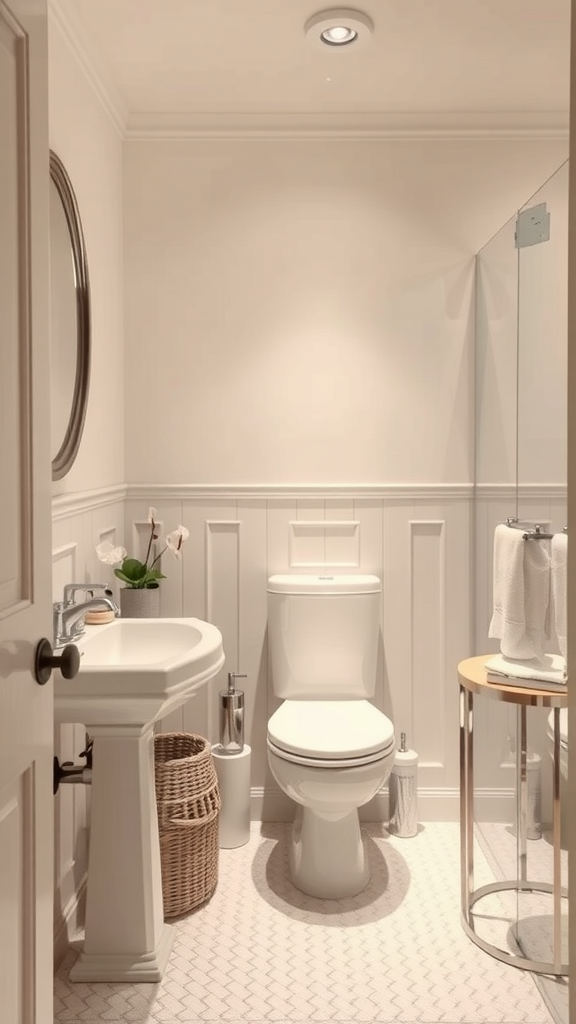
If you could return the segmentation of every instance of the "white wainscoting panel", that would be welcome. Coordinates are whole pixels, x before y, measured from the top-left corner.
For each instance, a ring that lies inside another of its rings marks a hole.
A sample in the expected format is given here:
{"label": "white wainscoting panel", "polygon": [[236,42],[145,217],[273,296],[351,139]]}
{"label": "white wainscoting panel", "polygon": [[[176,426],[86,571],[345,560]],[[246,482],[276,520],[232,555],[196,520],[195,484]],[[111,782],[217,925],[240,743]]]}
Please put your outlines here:
{"label": "white wainscoting panel", "polygon": [[[143,545],[150,505],[156,508],[161,537],[181,523],[191,531],[179,562],[167,552],[162,558],[161,615],[212,619],[223,633],[227,661],[218,678],[158,726],[165,730],[190,731],[218,740],[218,690],[225,688],[228,670],[248,673],[240,686],[245,692],[245,738],[252,748],[252,815],[267,820],[289,819],[294,807],[277,789],[268,770],[266,748],[267,719],[278,704],[269,685],[266,581],[270,574],[306,571],[300,561],[303,545],[321,540],[311,572],[322,568],[376,574],[382,579],[381,634],[375,702],[419,753],[418,786],[420,820],[458,820],[459,809],[457,662],[473,654],[499,649],[487,636],[492,597],[492,547],[495,525],[514,513],[516,494],[512,488],[482,487],[452,487],[312,488],[202,488],[150,485],[85,495],[55,502],[53,533],[54,591],[56,600],[66,582],[105,582],[119,589],[111,568],[98,563],[94,548],[103,538],[131,549],[138,522]],[[89,792],[76,785],[55,800],[57,850],[55,887],[57,956],[66,949],[68,935],[82,918],[81,893],[87,869],[86,845],[89,816]],[[477,813],[488,821],[506,820],[511,801],[510,757],[514,723],[513,712],[494,701],[476,701],[476,750]],[[557,531],[566,521],[566,488],[525,488],[518,497],[522,515],[549,523]],[[56,751],[61,759],[77,759],[84,736],[81,725],[56,730]],[[534,748],[542,757],[543,805],[549,770],[545,739],[545,713],[534,725]],[[387,819],[387,788],[362,810],[364,820]]]}
{"label": "white wainscoting panel", "polygon": [[308,570],[313,568],[330,566],[351,569],[358,567],[360,555],[360,523],[356,521],[333,520],[302,521],[298,520],[289,522],[290,534],[290,568]]}
{"label": "white wainscoting panel", "polygon": [[62,601],[64,585],[77,580],[76,564],[77,558],[77,549],[78,545],[74,542],[69,542],[53,549],[52,558],[52,584],[53,602]]}
{"label": "white wainscoting panel", "polygon": [[209,685],[210,699],[208,705],[208,737],[213,744],[218,741],[219,702],[218,690],[226,687],[227,673],[239,671],[239,651],[240,647],[239,626],[239,590],[240,520],[206,520],[206,619],[217,626],[222,634],[226,662],[221,674],[220,687]]}
{"label": "white wainscoting panel", "polygon": [[438,519],[410,520],[411,647],[410,654],[412,701],[411,731],[414,738],[418,737],[418,747],[422,765],[438,766],[443,765],[446,741],[444,716],[446,688],[449,684],[445,658],[446,599],[445,564],[445,521]]}
{"label": "white wainscoting panel", "polygon": [[266,502],[262,499],[239,499],[237,512],[241,525],[239,557],[239,580],[238,601],[239,637],[238,670],[247,674],[247,678],[238,682],[245,693],[245,735],[252,748],[251,763],[252,785],[256,780],[263,787],[268,778],[266,738],[269,713],[267,623],[267,551]]}

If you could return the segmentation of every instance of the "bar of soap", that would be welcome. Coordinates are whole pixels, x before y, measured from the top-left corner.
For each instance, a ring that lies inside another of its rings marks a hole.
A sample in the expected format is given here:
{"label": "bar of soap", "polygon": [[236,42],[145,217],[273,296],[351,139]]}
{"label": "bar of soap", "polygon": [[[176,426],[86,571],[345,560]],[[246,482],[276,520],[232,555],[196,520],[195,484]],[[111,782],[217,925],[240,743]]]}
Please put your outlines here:
{"label": "bar of soap", "polygon": [[100,610],[88,610],[85,615],[84,618],[85,623],[89,625],[103,624],[111,622],[114,620],[115,616],[114,612],[109,609],[104,609]]}

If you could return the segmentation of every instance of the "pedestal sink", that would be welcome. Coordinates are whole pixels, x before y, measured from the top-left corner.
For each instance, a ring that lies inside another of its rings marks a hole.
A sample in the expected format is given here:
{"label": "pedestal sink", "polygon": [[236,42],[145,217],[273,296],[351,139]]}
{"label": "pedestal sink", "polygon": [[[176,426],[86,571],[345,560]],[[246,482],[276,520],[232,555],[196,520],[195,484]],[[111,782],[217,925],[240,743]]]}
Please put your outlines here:
{"label": "pedestal sink", "polygon": [[90,843],[84,949],[70,973],[71,981],[154,982],[161,980],[171,948],[174,930],[163,921],[159,840],[154,784],[153,723],[182,704],[217,675],[224,662],[221,633],[211,624],[192,618],[173,619],[119,619],[109,624],[86,627],[86,635],[77,643],[81,656],[79,675],[66,681],[58,671],[54,675],[54,709],[57,723],[84,723],[94,740]]}

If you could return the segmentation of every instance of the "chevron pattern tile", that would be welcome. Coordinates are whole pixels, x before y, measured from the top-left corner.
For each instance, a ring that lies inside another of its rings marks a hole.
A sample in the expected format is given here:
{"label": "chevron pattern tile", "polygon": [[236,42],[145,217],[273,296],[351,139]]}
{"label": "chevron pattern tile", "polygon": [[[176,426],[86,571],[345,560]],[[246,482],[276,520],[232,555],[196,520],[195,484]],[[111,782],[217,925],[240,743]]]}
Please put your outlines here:
{"label": "chevron pattern tile", "polygon": [[[363,826],[371,865],[371,879],[366,890],[355,898],[329,902],[307,897],[293,887],[288,878],[287,847],[290,826],[286,824],[255,823],[250,840],[243,848],[221,851],[218,887],[210,902],[177,921],[173,953],[160,985],[72,984],[67,977],[78,951],[72,948],[55,978],[54,1024],[189,1024],[196,1021],[229,1024],[436,1024],[551,1024],[555,1021],[531,975],[494,959],[470,942],[461,928],[459,902],[459,825],[427,822],[413,839],[390,837],[380,824]],[[476,854],[476,886],[492,880],[495,876],[481,849]]]}
{"label": "chevron pattern tile", "polygon": [[[480,846],[496,878],[501,879],[513,878],[516,870],[516,835],[511,826],[499,823],[480,823],[476,830]],[[537,960],[550,961],[553,956],[552,926],[552,897],[532,894],[529,898],[530,916],[526,915],[526,921],[520,932],[525,954]],[[530,879],[553,883],[553,840],[550,827],[543,827],[541,838],[527,842],[527,874]],[[534,979],[557,1024],[569,1024],[568,979],[542,975]],[[562,959],[568,961],[568,901],[562,900]],[[561,874],[563,887],[568,887],[568,849],[561,849]]]}

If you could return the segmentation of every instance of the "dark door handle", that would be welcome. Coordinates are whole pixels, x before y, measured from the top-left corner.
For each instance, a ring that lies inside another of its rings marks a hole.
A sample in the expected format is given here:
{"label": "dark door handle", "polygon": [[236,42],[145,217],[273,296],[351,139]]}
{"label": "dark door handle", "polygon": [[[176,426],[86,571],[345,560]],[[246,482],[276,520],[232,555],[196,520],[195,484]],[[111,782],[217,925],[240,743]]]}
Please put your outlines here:
{"label": "dark door handle", "polygon": [[80,667],[80,655],[78,649],[74,644],[70,644],[63,648],[58,654],[54,655],[51,643],[48,639],[44,638],[38,643],[35,656],[34,671],[35,679],[39,685],[44,685],[49,679],[53,668],[58,668],[65,679],[72,679],[77,675]]}

